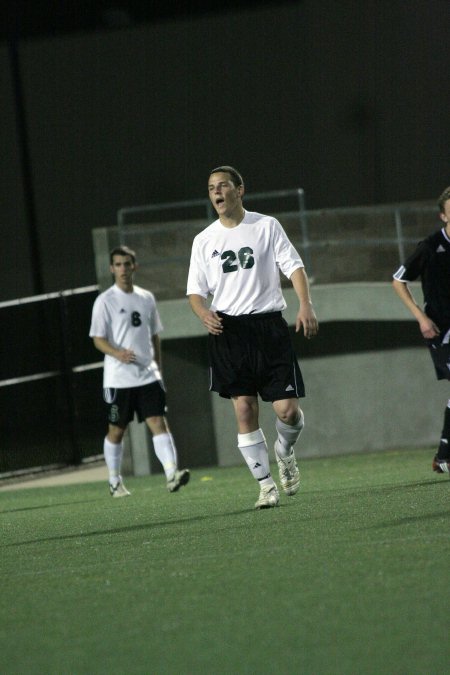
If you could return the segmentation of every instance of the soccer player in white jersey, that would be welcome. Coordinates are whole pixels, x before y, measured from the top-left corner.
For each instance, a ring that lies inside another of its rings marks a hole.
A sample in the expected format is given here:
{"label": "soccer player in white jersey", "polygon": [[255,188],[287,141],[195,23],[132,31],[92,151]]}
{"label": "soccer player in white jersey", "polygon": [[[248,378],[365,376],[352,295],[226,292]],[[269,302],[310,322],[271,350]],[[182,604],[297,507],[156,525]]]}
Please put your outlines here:
{"label": "soccer player in white jersey", "polygon": [[[418,322],[421,333],[429,349],[434,365],[437,379],[441,380],[445,379],[450,380],[450,187],[447,187],[439,197],[438,204],[441,220],[445,225],[418,244],[415,250],[394,275],[393,286],[400,298]],[[432,469],[438,473],[450,473],[450,398],[444,412],[444,422],[438,448],[432,462]],[[420,278],[425,305],[423,309],[417,304],[408,283]]]}
{"label": "soccer player in white jersey", "polygon": [[145,421],[152,433],[155,452],[164,469],[169,492],[175,492],[189,481],[189,469],[178,470],[176,447],[166,419],[166,396],[161,374],[161,354],[159,333],[163,330],[153,294],[133,284],[133,276],[137,266],[135,253],[125,245],[112,250],[110,254],[110,269],[115,282],[109,289],[99,295],[94,303],[90,333],[96,348],[105,355],[103,384],[105,401],[108,406],[108,431],[104,441],[104,456],[108,468],[110,494],[114,497],[122,497],[130,494],[124,485],[121,475],[121,466],[123,455],[123,436],[128,425],[136,412],[139,422]]}
{"label": "soccer player in white jersey", "polygon": [[[278,488],[270,472],[269,455],[264,434],[259,424],[258,394],[264,401],[272,402],[276,417],[277,440],[274,447],[282,489],[289,496],[296,494],[300,485],[300,478],[293,447],[303,428],[304,418],[298,399],[304,396],[303,381],[290,338],[288,326],[281,314],[286,305],[281,289],[279,270],[291,281],[299,301],[299,308],[296,319],[296,332],[302,328],[307,339],[316,336],[318,324],[311,302],[308,279],[301,259],[277,220],[269,216],[247,211],[243,208],[244,183],[240,174],[231,166],[219,166],[210,173],[208,184],[209,197],[219,217],[193,240],[187,287],[190,306],[209,332],[210,389],[232,400],[237,423],[237,444],[253,476],[260,485],[259,497],[255,505],[257,509],[276,507],[279,503]],[[207,299],[212,294],[212,303],[208,308]]]}

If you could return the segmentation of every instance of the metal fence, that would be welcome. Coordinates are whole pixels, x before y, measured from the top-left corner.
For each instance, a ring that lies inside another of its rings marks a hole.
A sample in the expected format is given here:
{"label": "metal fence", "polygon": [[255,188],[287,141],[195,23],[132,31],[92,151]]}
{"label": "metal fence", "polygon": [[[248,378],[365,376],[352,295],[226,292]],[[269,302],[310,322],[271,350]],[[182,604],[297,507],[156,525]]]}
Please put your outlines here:
{"label": "metal fence", "polygon": [[[437,206],[431,202],[403,203],[388,205],[312,210],[306,210],[303,189],[294,189],[246,195],[243,203],[247,209],[271,213],[280,221],[291,240],[300,252],[312,283],[321,284],[366,281],[387,281],[420,239],[424,237],[439,226]],[[203,199],[126,208],[119,209],[117,216],[117,228],[113,234],[119,243],[126,244],[137,251],[140,264],[139,283],[152,289],[159,300],[174,299],[184,296],[193,237],[215,218],[210,200]]]}
{"label": "metal fence", "polygon": [[98,291],[97,285],[0,303],[0,318],[2,325],[0,336],[0,352],[3,356],[0,368],[0,404],[1,416],[0,477],[5,478],[22,473],[80,463],[101,454],[105,420],[101,402],[102,363],[88,336],[92,306]]}

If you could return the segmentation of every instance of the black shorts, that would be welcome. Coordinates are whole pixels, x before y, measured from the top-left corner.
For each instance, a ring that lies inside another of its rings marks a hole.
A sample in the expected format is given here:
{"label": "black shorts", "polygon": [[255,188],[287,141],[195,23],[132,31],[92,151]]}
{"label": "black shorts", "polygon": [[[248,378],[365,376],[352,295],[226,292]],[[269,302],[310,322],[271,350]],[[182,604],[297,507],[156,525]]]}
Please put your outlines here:
{"label": "black shorts", "polygon": [[209,334],[208,346],[210,366],[210,390],[217,392],[223,397],[228,398],[242,395],[253,396],[259,395],[263,401],[272,401],[303,397],[305,393],[303,379],[290,338],[288,325],[280,312],[243,315],[234,317],[217,312],[222,319],[223,331],[219,336]]}
{"label": "black shorts", "polygon": [[426,340],[426,343],[429,349],[435,369],[437,379],[441,380],[445,379],[450,380],[450,344],[441,342],[440,336],[432,339]]}
{"label": "black shorts", "polygon": [[166,415],[166,393],[162,383],[159,379],[158,381],[142,386],[127,388],[107,388],[103,390],[103,396],[108,409],[108,422],[123,429],[132,421],[136,412],[139,423],[150,417]]}

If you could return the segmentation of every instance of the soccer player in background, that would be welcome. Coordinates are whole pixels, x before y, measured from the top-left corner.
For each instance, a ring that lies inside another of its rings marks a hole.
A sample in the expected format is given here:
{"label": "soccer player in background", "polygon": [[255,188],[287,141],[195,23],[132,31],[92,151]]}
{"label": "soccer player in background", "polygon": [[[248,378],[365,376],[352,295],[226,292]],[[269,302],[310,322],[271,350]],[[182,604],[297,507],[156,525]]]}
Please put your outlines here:
{"label": "soccer player in background", "polygon": [[[300,478],[293,447],[303,428],[304,418],[298,399],[304,396],[304,384],[291,342],[287,323],[281,315],[286,304],[282,294],[279,270],[291,281],[299,301],[299,308],[296,319],[296,332],[302,328],[307,339],[318,332],[318,323],[311,302],[308,279],[301,259],[277,220],[269,216],[247,211],[243,208],[244,183],[240,174],[231,166],[219,166],[210,173],[208,184],[209,197],[219,218],[195,237],[193,242],[187,288],[191,308],[209,332],[210,389],[232,400],[237,424],[237,444],[253,476],[259,483],[260,493],[254,508],[261,509],[279,505],[279,491],[270,471],[268,450],[264,434],[259,424],[258,396],[272,403],[276,416],[277,437],[275,451],[281,485],[287,496],[295,495],[299,488]],[[213,295],[210,307],[206,303],[209,295]]]}
{"label": "soccer player in background", "polygon": [[130,494],[124,485],[120,472],[123,454],[123,436],[128,425],[136,412],[139,422],[145,421],[152,434],[155,452],[164,469],[169,492],[175,492],[189,481],[190,474],[188,469],[178,470],[176,447],[166,419],[166,396],[161,373],[161,354],[159,333],[163,330],[153,294],[133,284],[133,275],[137,268],[135,252],[124,245],[112,250],[110,254],[110,269],[115,282],[110,288],[98,296],[93,307],[90,335],[93,339],[95,347],[105,355],[103,383],[105,401],[108,407],[108,431],[104,441],[104,456],[108,468],[110,494],[114,497],[124,497]]}
{"label": "soccer player in background", "polygon": [[[438,202],[440,217],[445,225],[419,243],[416,249],[394,275],[393,286],[400,298],[419,323],[421,333],[429,349],[435,368],[437,379],[450,379],[450,186],[440,196]],[[432,461],[432,469],[438,473],[450,473],[450,398],[445,409],[443,428],[438,449]],[[420,278],[424,300],[424,310],[417,303],[407,283]]]}

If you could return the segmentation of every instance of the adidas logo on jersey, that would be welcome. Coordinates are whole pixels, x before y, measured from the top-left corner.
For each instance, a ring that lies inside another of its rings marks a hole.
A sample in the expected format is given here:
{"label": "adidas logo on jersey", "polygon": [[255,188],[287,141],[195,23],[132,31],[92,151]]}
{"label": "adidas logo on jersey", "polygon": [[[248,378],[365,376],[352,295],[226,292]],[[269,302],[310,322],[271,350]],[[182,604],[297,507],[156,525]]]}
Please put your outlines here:
{"label": "adidas logo on jersey", "polygon": [[217,250],[213,250],[215,251],[213,252],[211,257],[213,258],[219,256],[220,254]]}
{"label": "adidas logo on jersey", "polygon": [[436,252],[445,252],[445,248],[444,248],[441,243],[441,246],[440,244],[436,250]]}
{"label": "adidas logo on jersey", "polygon": [[285,391],[294,391],[294,387],[290,384],[286,387]]}
{"label": "adidas logo on jersey", "polygon": [[126,311],[123,307],[120,311],[120,313],[126,313]]}

